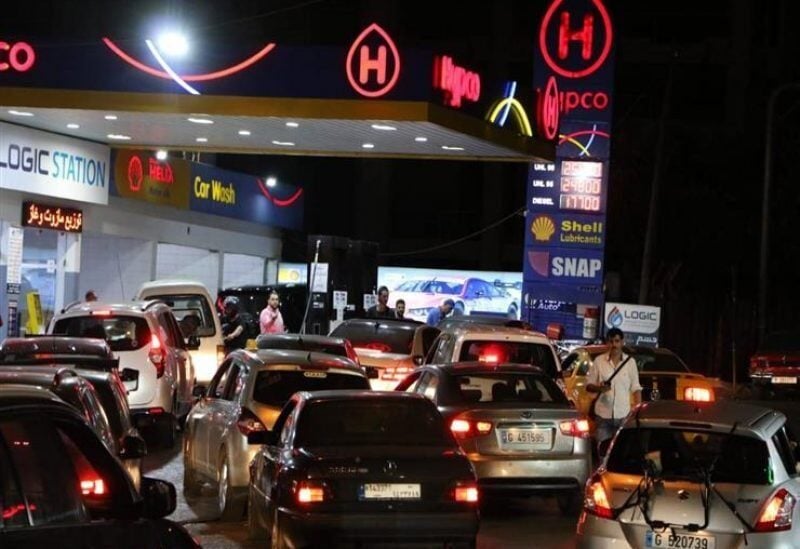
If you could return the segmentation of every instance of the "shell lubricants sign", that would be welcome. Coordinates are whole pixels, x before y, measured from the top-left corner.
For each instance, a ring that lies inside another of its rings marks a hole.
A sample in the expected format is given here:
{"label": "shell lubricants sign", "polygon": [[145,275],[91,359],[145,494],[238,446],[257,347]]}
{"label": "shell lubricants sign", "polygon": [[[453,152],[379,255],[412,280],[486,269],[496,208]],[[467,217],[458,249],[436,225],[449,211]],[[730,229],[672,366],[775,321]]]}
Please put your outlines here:
{"label": "shell lubricants sign", "polygon": [[115,183],[114,190],[119,196],[130,199],[145,201],[150,203],[188,209],[189,205],[190,162],[181,159],[173,158],[161,161],[147,151],[118,150],[115,156]]}
{"label": "shell lubricants sign", "polygon": [[527,318],[536,329],[544,331],[551,324],[561,325],[566,338],[582,338],[584,319],[575,313],[603,303],[604,254],[612,105],[614,34],[611,16],[603,0],[551,0],[546,6],[536,33],[534,64],[534,87],[538,92],[539,104],[549,106],[550,120],[557,120],[557,128],[540,116],[540,132],[557,141],[556,161],[531,163],[527,185],[526,249],[524,255],[524,294],[528,305],[544,300],[564,302],[569,305],[551,310],[528,306]]}

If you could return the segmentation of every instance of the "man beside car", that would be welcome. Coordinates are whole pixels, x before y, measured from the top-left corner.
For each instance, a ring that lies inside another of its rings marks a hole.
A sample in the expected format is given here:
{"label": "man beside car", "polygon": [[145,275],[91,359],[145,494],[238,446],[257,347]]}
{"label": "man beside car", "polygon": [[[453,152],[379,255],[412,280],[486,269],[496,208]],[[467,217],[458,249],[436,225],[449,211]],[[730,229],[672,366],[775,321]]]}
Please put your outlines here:
{"label": "man beside car", "polygon": [[642,389],[639,379],[636,361],[623,352],[624,334],[619,328],[612,328],[607,331],[606,339],[608,346],[608,351],[596,357],[590,365],[586,380],[586,391],[597,395],[594,407],[596,418],[595,437],[598,447],[605,441],[612,438],[631,410],[631,396],[635,405],[641,403]]}
{"label": "man beside car", "polygon": [[382,286],[378,289],[377,296],[377,304],[367,309],[366,314],[367,318],[379,318],[394,319],[395,317],[395,311],[388,306],[389,290],[386,286]]}
{"label": "man beside car", "polygon": [[448,316],[455,306],[453,299],[446,299],[442,304],[430,311],[425,322],[430,326],[437,326],[441,320]]}

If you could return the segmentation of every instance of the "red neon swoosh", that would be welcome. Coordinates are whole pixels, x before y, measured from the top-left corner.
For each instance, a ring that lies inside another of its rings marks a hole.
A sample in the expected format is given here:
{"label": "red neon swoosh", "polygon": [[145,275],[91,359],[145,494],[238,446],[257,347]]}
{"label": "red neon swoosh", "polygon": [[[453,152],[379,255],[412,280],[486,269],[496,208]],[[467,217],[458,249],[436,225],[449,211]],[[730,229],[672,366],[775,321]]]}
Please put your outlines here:
{"label": "red neon swoosh", "polygon": [[292,205],[299,199],[303,192],[303,188],[299,188],[294,195],[284,200],[278,199],[272,196],[267,189],[261,179],[258,180],[259,189],[263,195],[267,198],[275,205],[279,207],[287,207]]}
{"label": "red neon swoosh", "polygon": [[565,136],[560,140],[559,144],[563,144],[567,139],[578,137],[578,136],[595,134],[602,137],[611,138],[609,133],[597,130],[582,130],[584,131],[579,131]]}
{"label": "red neon swoosh", "polygon": [[[276,43],[270,43],[250,57],[239,63],[218,71],[207,73],[191,75],[179,75],[183,80],[192,82],[212,80],[222,78],[241,71],[247,68],[260,60],[276,47]],[[101,39],[107,47],[123,60],[134,67],[148,74],[165,79],[172,79],[168,73],[154,68],[139,61],[128,54],[108,38],[105,37]]]}

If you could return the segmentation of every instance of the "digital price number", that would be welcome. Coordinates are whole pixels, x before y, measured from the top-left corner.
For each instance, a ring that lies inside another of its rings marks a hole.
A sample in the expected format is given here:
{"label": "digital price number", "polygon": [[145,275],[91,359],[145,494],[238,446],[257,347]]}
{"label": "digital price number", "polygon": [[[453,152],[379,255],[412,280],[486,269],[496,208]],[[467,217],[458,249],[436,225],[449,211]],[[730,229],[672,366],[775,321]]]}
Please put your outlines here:
{"label": "digital price number", "polygon": [[601,212],[601,199],[603,192],[603,183],[602,174],[603,166],[601,162],[563,161],[561,169],[559,207],[563,210],[594,212]]}

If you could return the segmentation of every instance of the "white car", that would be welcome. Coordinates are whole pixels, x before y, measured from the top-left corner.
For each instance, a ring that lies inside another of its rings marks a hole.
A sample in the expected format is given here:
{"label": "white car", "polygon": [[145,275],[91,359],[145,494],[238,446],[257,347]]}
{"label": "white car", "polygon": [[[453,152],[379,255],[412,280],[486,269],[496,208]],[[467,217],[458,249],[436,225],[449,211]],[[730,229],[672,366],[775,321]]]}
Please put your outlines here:
{"label": "white car", "polygon": [[672,547],[697,549],[750,548],[788,549],[800,547],[800,492],[798,442],[793,436],[784,414],[766,408],[725,401],[710,403],[654,401],[635,408],[614,438],[603,464],[586,485],[584,509],[577,527],[578,547],[596,549],[625,547],[640,548]]}
{"label": "white car", "polygon": [[403,299],[406,304],[406,318],[425,322],[429,313],[448,299],[452,299],[454,303],[453,315],[489,315],[515,319],[519,318],[520,302],[504,289],[479,278],[436,277],[431,279],[413,279],[404,282],[391,291],[390,306],[395,307],[397,299]]}
{"label": "white car", "polygon": [[49,334],[105,339],[119,360],[119,366],[127,392],[131,414],[137,427],[155,426],[158,443],[169,448],[175,443],[178,420],[186,416],[191,406],[195,374],[187,344],[169,307],[159,300],[127,304],[81,303],[63,310],[53,318],[48,329]]}
{"label": "white car", "polygon": [[144,283],[137,293],[136,299],[141,300],[159,299],[168,304],[179,323],[183,323],[188,315],[195,315],[200,321],[196,334],[201,342],[199,348],[190,352],[196,373],[197,383],[205,386],[213,377],[225,357],[221,323],[215,309],[213,300],[209,291],[202,283],[184,280],[158,280]]}
{"label": "white car", "polygon": [[462,323],[442,331],[432,345],[425,359],[426,364],[443,364],[461,362],[480,362],[488,364],[510,363],[535,365],[540,368],[563,388],[560,377],[560,363],[555,349],[548,338],[543,334],[520,328],[507,326],[473,323]]}

